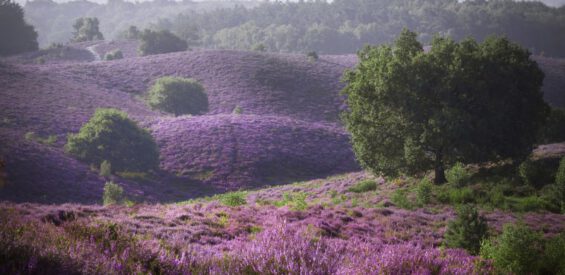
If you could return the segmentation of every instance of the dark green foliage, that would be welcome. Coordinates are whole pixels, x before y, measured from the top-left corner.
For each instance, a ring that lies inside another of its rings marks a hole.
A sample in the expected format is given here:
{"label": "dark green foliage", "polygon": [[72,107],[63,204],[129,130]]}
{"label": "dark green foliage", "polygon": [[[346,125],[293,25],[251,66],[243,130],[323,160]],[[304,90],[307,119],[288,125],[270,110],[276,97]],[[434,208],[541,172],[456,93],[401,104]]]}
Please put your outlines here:
{"label": "dark green foliage", "polygon": [[446,246],[453,248],[462,248],[467,250],[470,254],[475,255],[479,253],[481,242],[488,237],[488,227],[486,218],[480,215],[475,207],[470,205],[462,205],[457,211],[457,216],[455,220],[449,222],[446,232],[444,236]]}
{"label": "dark green foliage", "polygon": [[105,160],[112,164],[112,168],[116,171],[145,171],[157,168],[159,163],[159,155],[157,145],[148,131],[139,127],[135,122],[128,118],[127,114],[118,110],[112,109],[97,109],[93,116],[80,130],[78,134],[69,134],[66,146],[66,151],[79,159],[98,166]]}
{"label": "dark green foliage", "polygon": [[142,56],[157,54],[174,52],[183,51],[187,50],[188,46],[187,42],[178,37],[167,30],[158,31],[146,30],[140,35],[141,43],[139,47],[139,51]]}
{"label": "dark green foliage", "polygon": [[472,163],[508,159],[522,159],[531,152],[538,129],[546,119],[548,109],[540,89],[545,75],[530,58],[530,53],[504,38],[489,38],[480,44],[471,39],[457,43],[449,38],[434,37],[430,52],[424,52],[414,33],[404,29],[393,45],[369,46],[358,53],[360,62],[355,69],[346,73],[344,77],[347,85],[343,92],[347,95],[349,109],[344,115],[347,128],[351,134],[354,151],[362,166],[376,174],[394,176],[400,173],[413,174],[434,168],[436,173],[435,183],[445,183],[444,167],[458,161]]}
{"label": "dark green foliage", "polygon": [[544,252],[544,255],[541,266],[540,274],[565,274],[565,233],[561,233],[561,234],[551,239],[547,240]]}
{"label": "dark green foliage", "polygon": [[518,169],[518,173],[523,182],[527,184],[536,188],[540,188],[555,181],[555,177],[557,169],[559,165],[559,158],[545,158],[536,160],[528,159],[521,163]]}
{"label": "dark green foliage", "polygon": [[38,49],[37,34],[33,27],[25,22],[23,9],[19,4],[10,0],[0,0],[0,56],[4,56],[16,54],[29,51],[33,51]]}
{"label": "dark green foliage", "polygon": [[539,144],[544,144],[564,142],[565,140],[565,109],[556,108],[552,108],[549,116],[547,121],[545,125],[541,130],[539,134],[538,141]]}
{"label": "dark green foliage", "polygon": [[104,60],[106,60],[111,61],[109,60],[123,59],[123,54],[119,48],[108,53],[104,56]]}
{"label": "dark green foliage", "polygon": [[103,203],[106,207],[106,205],[110,205],[121,204],[124,200],[124,191],[122,187],[112,182],[106,182],[104,188]]}
{"label": "dark green foliage", "polygon": [[313,62],[318,60],[319,57],[316,51],[311,51],[306,54],[306,56],[307,56],[309,60]]}
{"label": "dark green foliage", "polygon": [[136,40],[140,39],[141,35],[141,31],[135,26],[131,25],[133,26],[128,27],[128,28],[122,35],[123,38],[126,39]]}
{"label": "dark green foliage", "polygon": [[244,192],[232,192],[220,195],[220,199],[219,199],[221,203],[227,206],[234,207],[243,205],[247,204],[246,198],[247,194]]}
{"label": "dark green foliage", "polygon": [[195,80],[175,77],[163,77],[158,79],[148,92],[148,104],[153,108],[175,114],[175,116],[186,114],[196,115],[204,113],[208,111],[208,98],[203,86]]}
{"label": "dark green foliage", "polygon": [[99,20],[95,17],[83,17],[77,19],[73,25],[74,31],[72,40],[75,42],[80,42],[98,40],[103,40],[104,38],[102,34],[99,30]]}
{"label": "dark green foliage", "polygon": [[561,205],[561,212],[565,214],[565,157],[563,157],[560,162],[560,164],[556,174],[556,179],[555,183],[556,187],[555,189]]}
{"label": "dark green foliage", "polygon": [[541,234],[533,231],[523,224],[512,225],[508,224],[503,227],[503,232],[497,239],[484,242],[480,249],[480,253],[483,258],[493,260],[495,268],[501,272],[519,274],[538,274],[542,264],[543,250],[544,243]]}
{"label": "dark green foliage", "polygon": [[359,182],[349,188],[348,189],[349,192],[360,193],[362,193],[376,190],[377,189],[377,185],[375,181],[373,180],[363,180]]}

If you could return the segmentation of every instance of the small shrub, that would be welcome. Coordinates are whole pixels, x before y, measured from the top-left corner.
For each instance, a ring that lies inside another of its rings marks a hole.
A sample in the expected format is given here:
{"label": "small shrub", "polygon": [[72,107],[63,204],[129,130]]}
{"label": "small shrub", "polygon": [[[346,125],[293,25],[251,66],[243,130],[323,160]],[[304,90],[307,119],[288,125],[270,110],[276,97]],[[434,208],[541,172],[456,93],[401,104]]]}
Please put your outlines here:
{"label": "small shrub", "polygon": [[49,136],[45,138],[38,135],[34,132],[27,132],[24,137],[25,137],[26,140],[31,141],[37,142],[45,145],[52,146],[56,143],[57,139],[57,136],[55,135],[49,135]]}
{"label": "small shrub", "polygon": [[70,134],[65,148],[68,153],[75,156],[79,159],[85,161],[98,167],[105,160],[111,163],[114,171],[145,171],[157,168],[159,163],[159,154],[157,146],[150,133],[146,130],[141,128],[123,112],[113,109],[97,109],[92,118],[84,125],[77,134]]}
{"label": "small shrub", "polygon": [[410,201],[407,196],[407,190],[403,189],[398,189],[392,194],[391,199],[391,201],[398,207],[406,209],[412,209],[413,205]]}
{"label": "small shrub", "polygon": [[99,171],[100,176],[104,177],[108,177],[111,176],[112,171],[111,170],[111,163],[106,160],[104,160],[100,165],[100,173]]}
{"label": "small shrub", "polygon": [[121,50],[117,49],[116,50],[106,53],[104,59],[108,61],[112,60],[123,59],[123,54]]}
{"label": "small shrub", "polygon": [[316,51],[311,51],[306,54],[306,55],[309,61],[314,62],[318,60],[319,58],[319,57]]}
{"label": "small shrub", "polygon": [[555,173],[559,165],[559,159],[551,158],[544,159],[534,160],[529,159],[521,163],[518,169],[518,173],[523,182],[527,184],[536,188],[540,188],[547,184],[555,182]]}
{"label": "small shrub", "polygon": [[363,180],[359,182],[358,182],[354,185],[348,188],[348,191],[351,192],[358,193],[362,193],[371,191],[375,191],[377,189],[377,185],[375,181],[373,180]]}
{"label": "small shrub", "polygon": [[418,203],[425,205],[431,202],[432,196],[433,185],[429,179],[424,177],[417,187],[416,191],[416,195]]}
{"label": "small shrub", "polygon": [[247,204],[247,202],[246,197],[248,195],[244,192],[231,192],[224,194],[220,195],[220,197],[219,201],[223,204],[227,206],[234,207],[243,205]]}
{"label": "small shrub", "polygon": [[502,234],[496,239],[486,241],[481,245],[480,253],[483,258],[493,260],[494,267],[501,272],[519,274],[537,274],[540,267],[541,259],[543,252],[543,240],[540,234],[533,231],[523,224],[512,225],[511,223],[504,225]]}
{"label": "small shrub", "polygon": [[145,30],[140,36],[141,43],[139,47],[139,51],[142,56],[157,54],[174,52],[183,51],[187,50],[188,46],[187,42],[167,30],[157,31]]}
{"label": "small shrub", "polygon": [[111,205],[120,204],[124,201],[123,189],[122,187],[112,182],[106,182],[104,188],[103,203],[106,207],[106,205]]}
{"label": "small shrub", "polygon": [[265,52],[266,50],[266,46],[264,44],[260,43],[258,44],[257,44],[254,46],[252,50],[255,51],[261,52]]}
{"label": "small shrub", "polygon": [[540,274],[565,274],[565,233],[561,233],[561,234],[551,239],[547,240],[541,265],[541,270]]}
{"label": "small shrub", "polygon": [[470,187],[458,188],[450,186],[446,186],[446,187],[438,189],[437,197],[439,202],[449,204],[454,204],[475,203],[475,196],[473,191]]}
{"label": "small shrub", "polygon": [[555,183],[557,194],[559,198],[561,206],[561,210],[565,215],[565,157],[563,157],[560,162],[556,175],[555,179],[556,179]]}
{"label": "small shrub", "polygon": [[237,106],[233,109],[232,114],[234,114],[238,115],[243,113],[243,111],[241,107],[239,106]]}
{"label": "small shrub", "polygon": [[123,171],[115,173],[120,177],[126,179],[138,181],[146,181],[150,180],[149,174],[144,172],[143,172]]}
{"label": "small shrub", "polygon": [[283,194],[283,196],[282,200],[275,202],[275,206],[280,207],[288,205],[292,210],[298,211],[302,211],[307,209],[308,207],[308,203],[307,205],[306,199],[308,195],[307,194],[303,192],[289,193],[288,192]]}
{"label": "small shrub", "polygon": [[155,84],[150,88],[148,95],[148,104],[153,108],[175,114],[175,116],[186,114],[196,115],[207,112],[208,108],[208,98],[202,85],[195,80],[182,78],[170,77],[164,77],[157,80]]}
{"label": "small shrub", "polygon": [[471,174],[462,163],[458,162],[456,164],[446,171],[445,175],[448,182],[456,186],[463,186],[469,178],[470,178]]}
{"label": "small shrub", "polygon": [[457,211],[457,218],[453,221],[449,222],[446,232],[444,236],[446,246],[453,248],[462,248],[467,250],[470,254],[475,255],[479,253],[481,242],[488,237],[488,227],[486,219],[478,213],[477,209],[470,205],[462,205]]}

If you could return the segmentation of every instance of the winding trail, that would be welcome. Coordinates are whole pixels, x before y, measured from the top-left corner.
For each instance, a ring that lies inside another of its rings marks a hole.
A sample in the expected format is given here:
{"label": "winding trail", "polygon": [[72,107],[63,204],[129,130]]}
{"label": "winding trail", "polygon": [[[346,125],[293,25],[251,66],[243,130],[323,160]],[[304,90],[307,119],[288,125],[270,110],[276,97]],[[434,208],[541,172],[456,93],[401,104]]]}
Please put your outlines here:
{"label": "winding trail", "polygon": [[98,43],[93,45],[85,48],[92,54],[94,58],[94,62],[101,61],[101,57],[94,49],[98,44]]}

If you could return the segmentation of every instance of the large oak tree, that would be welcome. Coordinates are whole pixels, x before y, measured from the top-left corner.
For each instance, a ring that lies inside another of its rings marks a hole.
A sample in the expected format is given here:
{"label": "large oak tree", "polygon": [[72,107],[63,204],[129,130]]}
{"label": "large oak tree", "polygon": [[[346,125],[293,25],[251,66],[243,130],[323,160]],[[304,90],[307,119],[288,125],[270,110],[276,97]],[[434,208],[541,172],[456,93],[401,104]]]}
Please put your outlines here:
{"label": "large oak tree", "polygon": [[541,91],[544,74],[530,57],[530,52],[504,38],[490,37],[480,44],[469,38],[458,43],[449,38],[438,36],[434,38],[430,49],[426,52],[414,33],[404,29],[393,45],[368,46],[358,53],[359,63],[356,68],[346,73],[344,78],[347,83],[344,92],[347,96],[349,109],[343,116],[350,132],[355,153],[362,166],[377,174],[393,176],[400,173],[413,174],[435,168],[435,183],[445,183],[444,167],[457,161],[468,163],[523,158],[531,152],[539,127],[543,125],[549,111]]}

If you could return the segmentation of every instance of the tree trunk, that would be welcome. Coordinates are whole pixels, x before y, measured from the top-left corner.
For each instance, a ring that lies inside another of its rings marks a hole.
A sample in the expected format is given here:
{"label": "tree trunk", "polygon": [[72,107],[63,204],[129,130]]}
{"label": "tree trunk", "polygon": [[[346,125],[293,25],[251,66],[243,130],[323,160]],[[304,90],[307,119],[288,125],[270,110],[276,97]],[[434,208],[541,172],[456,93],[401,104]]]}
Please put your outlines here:
{"label": "tree trunk", "polygon": [[440,149],[436,152],[435,167],[435,174],[434,183],[437,184],[442,184],[447,182],[445,175],[444,167],[443,162],[443,155]]}

